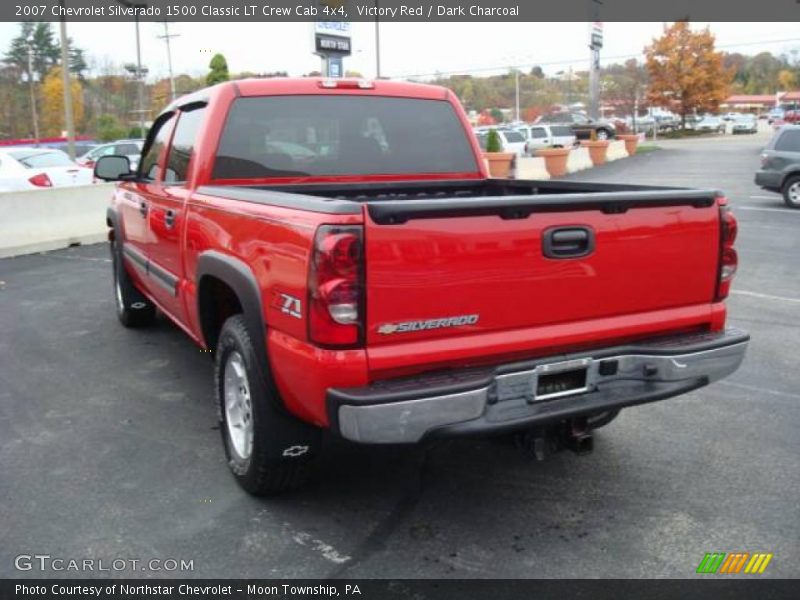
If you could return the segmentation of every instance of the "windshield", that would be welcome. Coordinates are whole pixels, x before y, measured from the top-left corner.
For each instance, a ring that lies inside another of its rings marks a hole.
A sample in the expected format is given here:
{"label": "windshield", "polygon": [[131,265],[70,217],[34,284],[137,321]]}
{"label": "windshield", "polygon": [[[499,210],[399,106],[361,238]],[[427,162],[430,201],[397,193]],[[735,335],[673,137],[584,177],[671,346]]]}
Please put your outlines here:
{"label": "windshield", "polygon": [[27,168],[67,167],[75,165],[64,152],[57,151],[48,152],[30,151],[19,151],[17,152],[11,152],[10,155]]}
{"label": "windshield", "polygon": [[213,179],[263,178],[289,176],[460,173],[477,171],[478,167],[466,132],[449,102],[436,100],[340,95],[245,97],[236,100],[227,118],[213,171]]}

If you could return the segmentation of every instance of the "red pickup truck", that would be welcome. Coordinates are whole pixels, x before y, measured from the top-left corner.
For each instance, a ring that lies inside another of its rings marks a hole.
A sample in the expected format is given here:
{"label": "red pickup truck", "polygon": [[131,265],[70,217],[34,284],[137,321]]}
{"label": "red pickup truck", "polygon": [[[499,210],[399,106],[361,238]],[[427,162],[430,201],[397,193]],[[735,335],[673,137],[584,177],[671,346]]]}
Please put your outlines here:
{"label": "red pickup truck", "polygon": [[94,167],[97,178],[119,181],[108,214],[117,311],[123,326],[134,327],[151,323],[158,308],[215,358],[215,388],[224,447],[233,475],[248,492],[262,494],[297,486],[326,429],[357,443],[409,443],[446,436],[526,431],[537,450],[567,445],[578,450],[590,450],[591,430],[610,421],[621,408],[664,399],[697,389],[734,371],[742,361],[749,338],[746,333],[725,327],[725,300],[736,268],[736,222],[720,191],[568,182],[490,179],[464,112],[454,95],[442,87],[389,81],[304,79],[245,80],[225,83],[178,99],[153,122],[135,174],[124,157],[102,157]]}

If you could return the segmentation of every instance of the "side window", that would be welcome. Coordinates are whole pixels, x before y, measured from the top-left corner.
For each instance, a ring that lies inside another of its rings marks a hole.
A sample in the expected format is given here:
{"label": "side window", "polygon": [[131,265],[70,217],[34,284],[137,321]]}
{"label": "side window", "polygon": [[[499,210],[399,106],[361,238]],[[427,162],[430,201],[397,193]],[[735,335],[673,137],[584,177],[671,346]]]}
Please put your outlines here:
{"label": "side window", "polygon": [[138,147],[134,144],[128,143],[116,145],[115,154],[119,155],[128,156],[135,155],[139,153]]}
{"label": "side window", "polygon": [[775,144],[775,150],[779,151],[800,152],[800,130],[785,130]]}
{"label": "side window", "polygon": [[157,124],[157,129],[154,136],[151,140],[150,146],[146,146],[139,168],[139,175],[150,180],[154,180],[158,179],[158,158],[168,139],[176,116],[172,114]]}
{"label": "side window", "polygon": [[531,131],[531,138],[535,138],[537,139],[546,137],[546,133],[544,129],[545,128],[532,128]]}
{"label": "side window", "polygon": [[186,181],[189,163],[202,119],[205,113],[205,106],[185,112],[181,111],[169,153],[164,179],[164,183],[174,183]]}

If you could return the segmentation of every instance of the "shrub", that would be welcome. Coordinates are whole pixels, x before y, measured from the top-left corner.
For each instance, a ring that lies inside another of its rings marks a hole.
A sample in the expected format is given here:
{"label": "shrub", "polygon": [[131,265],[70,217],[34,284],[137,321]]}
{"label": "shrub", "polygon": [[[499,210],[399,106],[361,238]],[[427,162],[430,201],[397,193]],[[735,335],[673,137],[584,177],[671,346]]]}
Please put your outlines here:
{"label": "shrub", "polygon": [[486,152],[502,152],[503,150],[502,144],[498,133],[495,129],[491,129],[488,134],[486,144]]}

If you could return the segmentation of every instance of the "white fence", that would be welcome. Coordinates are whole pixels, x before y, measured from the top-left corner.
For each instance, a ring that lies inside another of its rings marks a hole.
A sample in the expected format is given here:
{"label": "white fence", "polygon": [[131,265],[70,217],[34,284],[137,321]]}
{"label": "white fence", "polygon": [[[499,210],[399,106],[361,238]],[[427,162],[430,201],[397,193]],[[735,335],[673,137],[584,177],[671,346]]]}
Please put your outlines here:
{"label": "white fence", "polygon": [[0,258],[57,249],[80,243],[84,244],[99,242],[107,237],[106,210],[109,205],[113,190],[113,184],[96,184],[84,186],[66,187],[0,193],[0,214],[4,215],[0,221]]}

